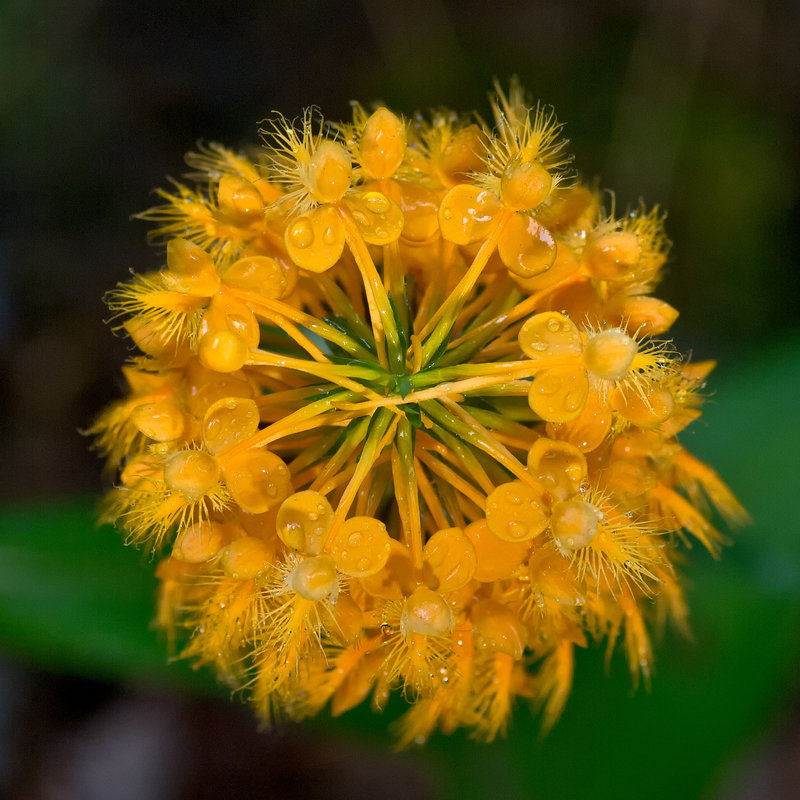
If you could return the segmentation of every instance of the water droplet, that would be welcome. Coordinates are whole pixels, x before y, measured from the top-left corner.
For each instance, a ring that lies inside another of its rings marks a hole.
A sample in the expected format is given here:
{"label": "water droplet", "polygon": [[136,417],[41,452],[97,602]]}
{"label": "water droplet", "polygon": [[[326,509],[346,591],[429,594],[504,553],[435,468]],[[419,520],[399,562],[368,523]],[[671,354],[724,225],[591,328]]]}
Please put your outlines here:
{"label": "water droplet", "polygon": [[323,235],[323,239],[324,243],[328,245],[332,245],[336,243],[336,233],[332,227],[327,227]]}
{"label": "water droplet", "polygon": [[561,322],[555,318],[551,318],[547,323],[547,328],[552,332],[557,333],[561,328]]}
{"label": "water droplet", "polygon": [[528,531],[528,527],[521,523],[512,520],[507,523],[507,529],[510,535],[517,538],[521,538],[525,536]]}
{"label": "water droplet", "polygon": [[548,350],[548,343],[541,341],[536,341],[532,343],[532,349],[538,352],[544,352]]}
{"label": "water droplet", "polygon": [[304,219],[300,219],[295,222],[290,229],[289,235],[291,242],[295,247],[302,248],[308,247],[313,243],[314,237],[314,233],[311,225],[309,221]]}
{"label": "water droplet", "polygon": [[360,533],[356,532],[351,534],[348,540],[348,544],[354,547],[358,547],[362,541],[362,537]]}
{"label": "water droplet", "polygon": [[449,220],[453,218],[453,212],[450,208],[446,208],[442,210],[442,215],[445,220]]}
{"label": "water droplet", "polygon": [[390,209],[390,202],[386,197],[378,193],[370,193],[364,196],[364,204],[369,211],[376,214],[384,214]]}
{"label": "water droplet", "polygon": [[581,403],[583,399],[583,394],[579,391],[574,391],[568,393],[565,398],[565,404],[569,409],[574,410],[580,407]]}
{"label": "water droplet", "polygon": [[309,520],[313,522],[317,520],[319,516],[316,512],[311,512],[308,514]]}
{"label": "water droplet", "polygon": [[366,570],[369,565],[369,559],[365,557],[362,557],[358,562],[358,566],[359,570]]}
{"label": "water droplet", "polygon": [[558,377],[546,375],[539,380],[538,387],[540,393],[544,395],[551,395],[557,393],[561,386],[561,382]]}

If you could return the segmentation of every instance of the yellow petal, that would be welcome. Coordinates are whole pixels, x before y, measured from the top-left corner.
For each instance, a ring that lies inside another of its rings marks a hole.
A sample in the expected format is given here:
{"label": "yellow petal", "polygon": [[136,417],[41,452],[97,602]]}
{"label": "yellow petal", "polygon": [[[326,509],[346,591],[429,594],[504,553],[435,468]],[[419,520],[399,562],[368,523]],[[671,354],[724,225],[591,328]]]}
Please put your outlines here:
{"label": "yellow petal", "polygon": [[580,354],[583,346],[581,336],[575,324],[566,316],[557,312],[544,312],[530,317],[523,325],[518,336],[520,347],[528,357],[535,360],[563,356],[576,356]]}
{"label": "yellow petal", "polygon": [[347,197],[344,202],[348,208],[358,228],[360,234],[366,243],[374,245],[384,245],[396,241],[400,236],[403,229],[404,219],[403,213],[398,205],[384,194],[374,191],[370,191]]}
{"label": "yellow petal", "polygon": [[529,215],[518,213],[513,215],[500,237],[498,244],[498,252],[503,262],[510,271],[521,278],[530,278],[545,272],[554,263],[557,250],[555,240],[550,232]]}
{"label": "yellow petal", "polygon": [[323,272],[329,269],[339,260],[345,245],[345,230],[336,210],[332,206],[324,205],[297,217],[286,228],[284,239],[289,256],[298,267],[317,273]]}
{"label": "yellow petal", "polygon": [[499,200],[490,192],[470,184],[461,184],[452,188],[443,198],[439,212],[439,223],[442,236],[447,240],[459,245],[466,245],[484,238],[488,235],[497,215],[504,209]]}
{"label": "yellow petal", "polygon": [[532,410],[544,420],[551,422],[566,422],[578,417],[584,408],[587,399],[589,388],[588,378],[584,369],[578,366],[559,366],[548,369],[535,378],[529,392],[529,404]]}

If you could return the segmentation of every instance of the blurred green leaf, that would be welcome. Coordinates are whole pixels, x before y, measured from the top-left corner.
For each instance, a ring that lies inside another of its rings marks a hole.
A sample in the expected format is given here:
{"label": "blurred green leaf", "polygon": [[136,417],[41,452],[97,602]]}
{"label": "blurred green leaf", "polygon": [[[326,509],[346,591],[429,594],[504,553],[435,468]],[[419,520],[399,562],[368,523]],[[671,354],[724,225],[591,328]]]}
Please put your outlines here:
{"label": "blurred green leaf", "polygon": [[[684,439],[690,450],[716,467],[753,515],[755,523],[734,534],[734,543],[717,563],[696,548],[686,569],[695,639],[688,642],[669,632],[659,647],[652,691],[633,691],[622,657],[616,653],[606,676],[600,647],[579,653],[575,687],[562,719],[548,737],[540,739],[538,720],[522,707],[516,712],[508,738],[489,745],[476,745],[463,734],[433,737],[421,755],[438,781],[437,796],[444,798],[595,798],[692,798],[706,796],[732,757],[764,735],[797,687],[797,664],[800,647],[800,539],[793,502],[797,479],[796,446],[800,439],[800,343],[795,342],[721,372],[710,382],[715,390],[700,423]],[[182,663],[168,666],[165,643],[149,628],[155,583],[152,566],[138,551],[121,546],[117,532],[93,527],[90,503],[76,502],[7,510],[0,514],[0,647],[47,667],[106,677],[159,680],[210,688],[213,680]],[[337,736],[389,744],[388,724],[402,709],[402,700],[380,717],[362,707],[336,721],[314,720],[311,727],[335,730]]]}
{"label": "blurred green leaf", "polygon": [[147,680],[189,685],[214,685],[207,677],[195,672],[185,663],[169,665],[165,641],[151,628],[156,582],[149,559],[136,549],[123,547],[118,533],[109,527],[95,526],[96,509],[93,500],[78,499],[0,510],[0,649],[23,657],[43,667],[97,677],[124,680]]}

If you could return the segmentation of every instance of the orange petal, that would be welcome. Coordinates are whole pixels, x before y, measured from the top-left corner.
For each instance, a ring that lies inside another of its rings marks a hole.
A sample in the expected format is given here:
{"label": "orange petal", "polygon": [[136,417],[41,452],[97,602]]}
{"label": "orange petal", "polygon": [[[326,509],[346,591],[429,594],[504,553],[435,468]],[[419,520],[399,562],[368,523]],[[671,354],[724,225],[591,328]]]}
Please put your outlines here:
{"label": "orange petal", "polygon": [[450,189],[443,199],[439,211],[439,226],[443,238],[458,245],[464,245],[481,240],[488,235],[497,216],[504,209],[497,197],[490,192],[470,184],[460,184]]}
{"label": "orange petal", "polygon": [[474,578],[481,582],[491,582],[509,577],[526,559],[531,549],[531,542],[506,542],[497,537],[490,529],[485,519],[470,524],[464,530],[465,535],[472,543],[477,556],[477,566]]}
{"label": "orange petal", "polygon": [[384,524],[379,520],[372,517],[358,516],[346,520],[335,533],[330,546],[330,552],[341,572],[351,577],[362,578],[373,575],[382,569],[388,560],[391,550],[390,538]]}
{"label": "orange petal", "polygon": [[528,398],[531,409],[544,420],[550,422],[566,422],[577,418],[583,410],[588,396],[589,384],[585,370],[579,366],[558,366],[547,369],[535,378],[531,386]]}
{"label": "orange petal", "polygon": [[552,234],[532,217],[526,214],[518,213],[513,215],[500,237],[498,244],[498,252],[503,262],[512,273],[523,278],[530,278],[545,272],[554,262],[557,250],[556,244]]}
{"label": "orange petal", "polygon": [[539,535],[546,529],[549,519],[541,494],[536,491],[528,484],[516,480],[500,485],[488,495],[486,505],[486,521],[489,528],[498,538],[508,542],[521,542],[528,541]]}
{"label": "orange petal", "polygon": [[307,213],[298,216],[287,226],[284,237],[286,248],[291,259],[298,267],[317,273],[325,272],[339,260],[345,245],[345,230],[336,210],[332,206],[323,205]]}
{"label": "orange petal", "polygon": [[576,356],[580,354],[583,347],[581,335],[573,322],[565,315],[555,312],[544,312],[530,317],[521,328],[518,337],[520,347],[527,356],[532,359],[542,359],[560,356]]}
{"label": "orange petal", "polygon": [[476,556],[474,546],[459,527],[439,530],[426,542],[424,549],[424,558],[437,580],[437,591],[445,593],[455,591],[469,583],[475,574],[476,566]]}
{"label": "orange petal", "polygon": [[403,213],[398,205],[384,194],[374,191],[368,191],[363,193],[349,196],[343,201],[349,210],[358,228],[360,234],[366,243],[376,245],[390,244],[398,239],[403,229],[404,221]]}

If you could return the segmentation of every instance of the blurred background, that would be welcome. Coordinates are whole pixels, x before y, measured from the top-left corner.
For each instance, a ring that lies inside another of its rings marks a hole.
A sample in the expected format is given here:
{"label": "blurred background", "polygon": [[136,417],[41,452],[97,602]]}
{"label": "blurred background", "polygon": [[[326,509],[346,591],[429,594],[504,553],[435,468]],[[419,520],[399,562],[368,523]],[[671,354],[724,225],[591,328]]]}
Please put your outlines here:
{"label": "blurred background", "polygon": [[[166,0],[0,0],[0,705],[0,796],[31,799],[260,797],[569,798],[795,798],[800,784],[800,536],[795,508],[800,438],[800,271],[793,237],[800,226],[798,124],[800,120],[800,5],[792,0],[676,0],[585,2],[546,0],[468,0],[239,2]],[[605,670],[602,652],[580,653],[575,690],[557,729],[541,741],[535,716],[520,707],[507,740],[484,747],[464,736],[434,737],[422,751],[394,754],[385,729],[400,707],[374,718],[367,710],[267,733],[207,675],[167,662],[165,645],[148,626],[152,610],[152,564],[92,521],[102,489],[101,464],[78,433],[117,394],[127,346],[104,326],[103,293],[130,274],[159,266],[159,255],[145,244],[146,225],[130,217],[154,204],[152,189],[183,173],[183,155],[200,139],[239,147],[256,143],[258,122],[277,109],[291,117],[313,103],[332,121],[349,117],[349,100],[380,100],[406,115],[440,106],[487,114],[490,82],[515,75],[565,122],[579,172],[615,190],[618,208],[643,200],[667,208],[673,258],[658,294],[682,312],[673,334],[680,350],[719,361],[705,415],[685,439],[689,449],[718,468],[756,519],[716,563],[695,550],[687,570],[695,638],[688,642],[668,633],[660,644],[652,692],[633,691],[620,656]]]}

